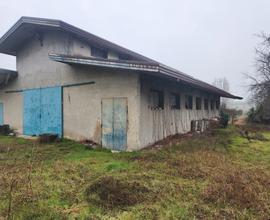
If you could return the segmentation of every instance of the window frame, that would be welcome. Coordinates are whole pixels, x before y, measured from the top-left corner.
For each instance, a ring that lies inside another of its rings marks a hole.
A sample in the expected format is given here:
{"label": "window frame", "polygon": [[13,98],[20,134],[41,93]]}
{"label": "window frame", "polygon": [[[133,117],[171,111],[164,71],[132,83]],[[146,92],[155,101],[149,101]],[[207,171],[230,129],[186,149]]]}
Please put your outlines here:
{"label": "window frame", "polygon": [[215,102],[212,98],[210,101],[210,109],[214,111],[215,109]]}
{"label": "window frame", "polygon": [[104,59],[108,59],[108,51],[94,46],[91,46],[91,56],[97,58]]}
{"label": "window frame", "polygon": [[215,105],[216,109],[219,110],[220,108],[220,100],[216,100]]}
{"label": "window frame", "polygon": [[[196,109],[197,110],[202,110],[202,98],[200,97],[196,97],[195,101],[196,103],[195,102],[196,106],[195,105]],[[200,102],[198,102],[196,101],[200,100]],[[198,104],[199,104],[199,105],[198,106]]]}
{"label": "window frame", "polygon": [[188,110],[193,110],[193,96],[191,95],[185,95],[185,108]]}
{"label": "window frame", "polygon": [[[209,99],[208,98],[204,98],[204,110],[209,110]],[[207,102],[207,106],[206,104]]]}
{"label": "window frame", "polygon": [[[169,102],[170,104],[170,108],[174,110],[180,110],[181,108],[181,95],[179,93],[171,92],[170,94],[170,98]],[[172,100],[172,98],[175,98],[175,105],[173,105]]]}
{"label": "window frame", "polygon": [[[164,91],[155,89],[151,89],[150,92],[150,97],[151,109],[154,110],[163,110],[164,108]],[[153,101],[155,99],[152,98],[154,93],[156,93],[158,98],[158,104],[155,106],[154,107],[155,102],[154,104]]]}
{"label": "window frame", "polygon": [[123,61],[128,60],[126,61],[131,60],[132,60],[132,57],[129,55],[120,53],[119,55],[118,53],[119,60],[125,60]]}

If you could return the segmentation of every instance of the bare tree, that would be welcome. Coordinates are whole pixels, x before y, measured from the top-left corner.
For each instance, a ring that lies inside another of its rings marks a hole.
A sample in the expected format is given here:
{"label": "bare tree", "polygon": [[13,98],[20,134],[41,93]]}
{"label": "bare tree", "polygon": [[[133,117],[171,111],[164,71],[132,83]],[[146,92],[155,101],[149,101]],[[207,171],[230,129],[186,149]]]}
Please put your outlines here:
{"label": "bare tree", "polygon": [[256,55],[255,64],[256,70],[254,74],[245,74],[251,82],[249,86],[250,91],[252,95],[252,99],[256,105],[256,107],[261,109],[261,114],[260,116],[262,121],[266,121],[270,122],[270,35],[265,34],[264,32],[257,36],[261,39],[261,43],[256,47],[255,51]]}

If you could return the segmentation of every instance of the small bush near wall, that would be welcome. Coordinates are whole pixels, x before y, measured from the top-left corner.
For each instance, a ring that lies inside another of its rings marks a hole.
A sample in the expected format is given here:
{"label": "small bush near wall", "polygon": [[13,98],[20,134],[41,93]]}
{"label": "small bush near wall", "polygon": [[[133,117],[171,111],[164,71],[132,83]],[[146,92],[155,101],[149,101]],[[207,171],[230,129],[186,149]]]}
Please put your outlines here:
{"label": "small bush near wall", "polygon": [[224,128],[226,128],[228,126],[229,118],[229,114],[226,113],[222,111],[220,113],[220,125]]}
{"label": "small bush near wall", "polygon": [[11,130],[9,125],[1,125],[0,128],[0,135],[8,135],[13,131]]}

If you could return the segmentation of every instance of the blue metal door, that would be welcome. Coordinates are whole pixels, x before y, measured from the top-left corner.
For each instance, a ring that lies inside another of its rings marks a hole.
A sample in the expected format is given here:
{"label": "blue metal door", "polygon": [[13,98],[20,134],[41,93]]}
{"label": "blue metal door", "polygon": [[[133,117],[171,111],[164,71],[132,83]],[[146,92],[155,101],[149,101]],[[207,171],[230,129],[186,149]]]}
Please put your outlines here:
{"label": "blue metal door", "polygon": [[25,135],[38,135],[46,133],[58,134],[61,138],[62,134],[62,91],[61,87],[53,87],[51,88],[45,88],[39,89],[27,90],[23,92],[24,102],[23,127]]}
{"label": "blue metal door", "polygon": [[3,125],[4,123],[4,112],[3,103],[0,103],[0,125]]}
{"label": "blue metal door", "polygon": [[47,133],[56,134],[60,137],[62,136],[62,88],[60,87],[54,87],[52,88],[47,88],[41,89],[41,133],[43,134]]}
{"label": "blue metal door", "polygon": [[126,149],[127,145],[127,99],[125,98],[112,98],[110,99],[103,99],[102,102],[102,146],[113,150],[117,150],[121,151]]}
{"label": "blue metal door", "polygon": [[111,149],[113,149],[113,99],[103,99],[102,102],[102,116],[101,114],[102,120],[102,146]]}
{"label": "blue metal door", "polygon": [[127,141],[127,102],[126,98],[114,98],[113,107],[113,114],[114,118],[113,118],[114,138],[114,150],[124,150],[126,149]]}
{"label": "blue metal door", "polygon": [[41,127],[40,121],[41,115],[40,102],[41,100],[40,89],[34,89],[32,90],[28,90],[23,92],[23,104],[24,108],[23,113],[23,130],[25,135],[39,135],[40,133],[40,125]]}

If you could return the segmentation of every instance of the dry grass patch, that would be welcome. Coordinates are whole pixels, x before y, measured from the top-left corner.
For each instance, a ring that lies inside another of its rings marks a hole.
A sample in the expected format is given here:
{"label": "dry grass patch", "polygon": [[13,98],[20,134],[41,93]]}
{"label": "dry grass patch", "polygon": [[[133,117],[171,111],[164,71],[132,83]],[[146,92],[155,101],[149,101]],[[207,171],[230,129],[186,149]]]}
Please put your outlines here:
{"label": "dry grass patch", "polygon": [[218,168],[223,166],[228,163],[226,156],[220,153],[212,151],[204,150],[199,150],[199,151],[191,153],[179,153],[173,157],[168,160],[167,163],[173,175],[187,179],[205,179],[211,176],[213,172],[215,172]]}
{"label": "dry grass patch", "polygon": [[270,216],[270,175],[262,170],[260,169],[246,169],[229,166],[219,170],[219,172],[216,172],[211,181],[208,185],[203,192],[203,199],[208,202],[215,203],[228,204],[239,207],[242,209],[249,209],[264,213],[268,213]]}
{"label": "dry grass patch", "polygon": [[12,218],[12,213],[16,211],[20,206],[24,206],[26,204],[31,204],[37,201],[38,197],[38,192],[33,188],[32,173],[33,169],[31,164],[24,164],[19,162],[14,166],[10,166],[6,169],[0,169],[0,198],[6,201],[5,205],[0,212],[9,218]]}
{"label": "dry grass patch", "polygon": [[135,181],[130,181],[110,176],[106,176],[101,178],[89,186],[86,190],[86,198],[88,202],[106,208],[106,209],[123,208],[147,201],[149,198],[150,193],[151,195],[151,190],[139,182]]}

